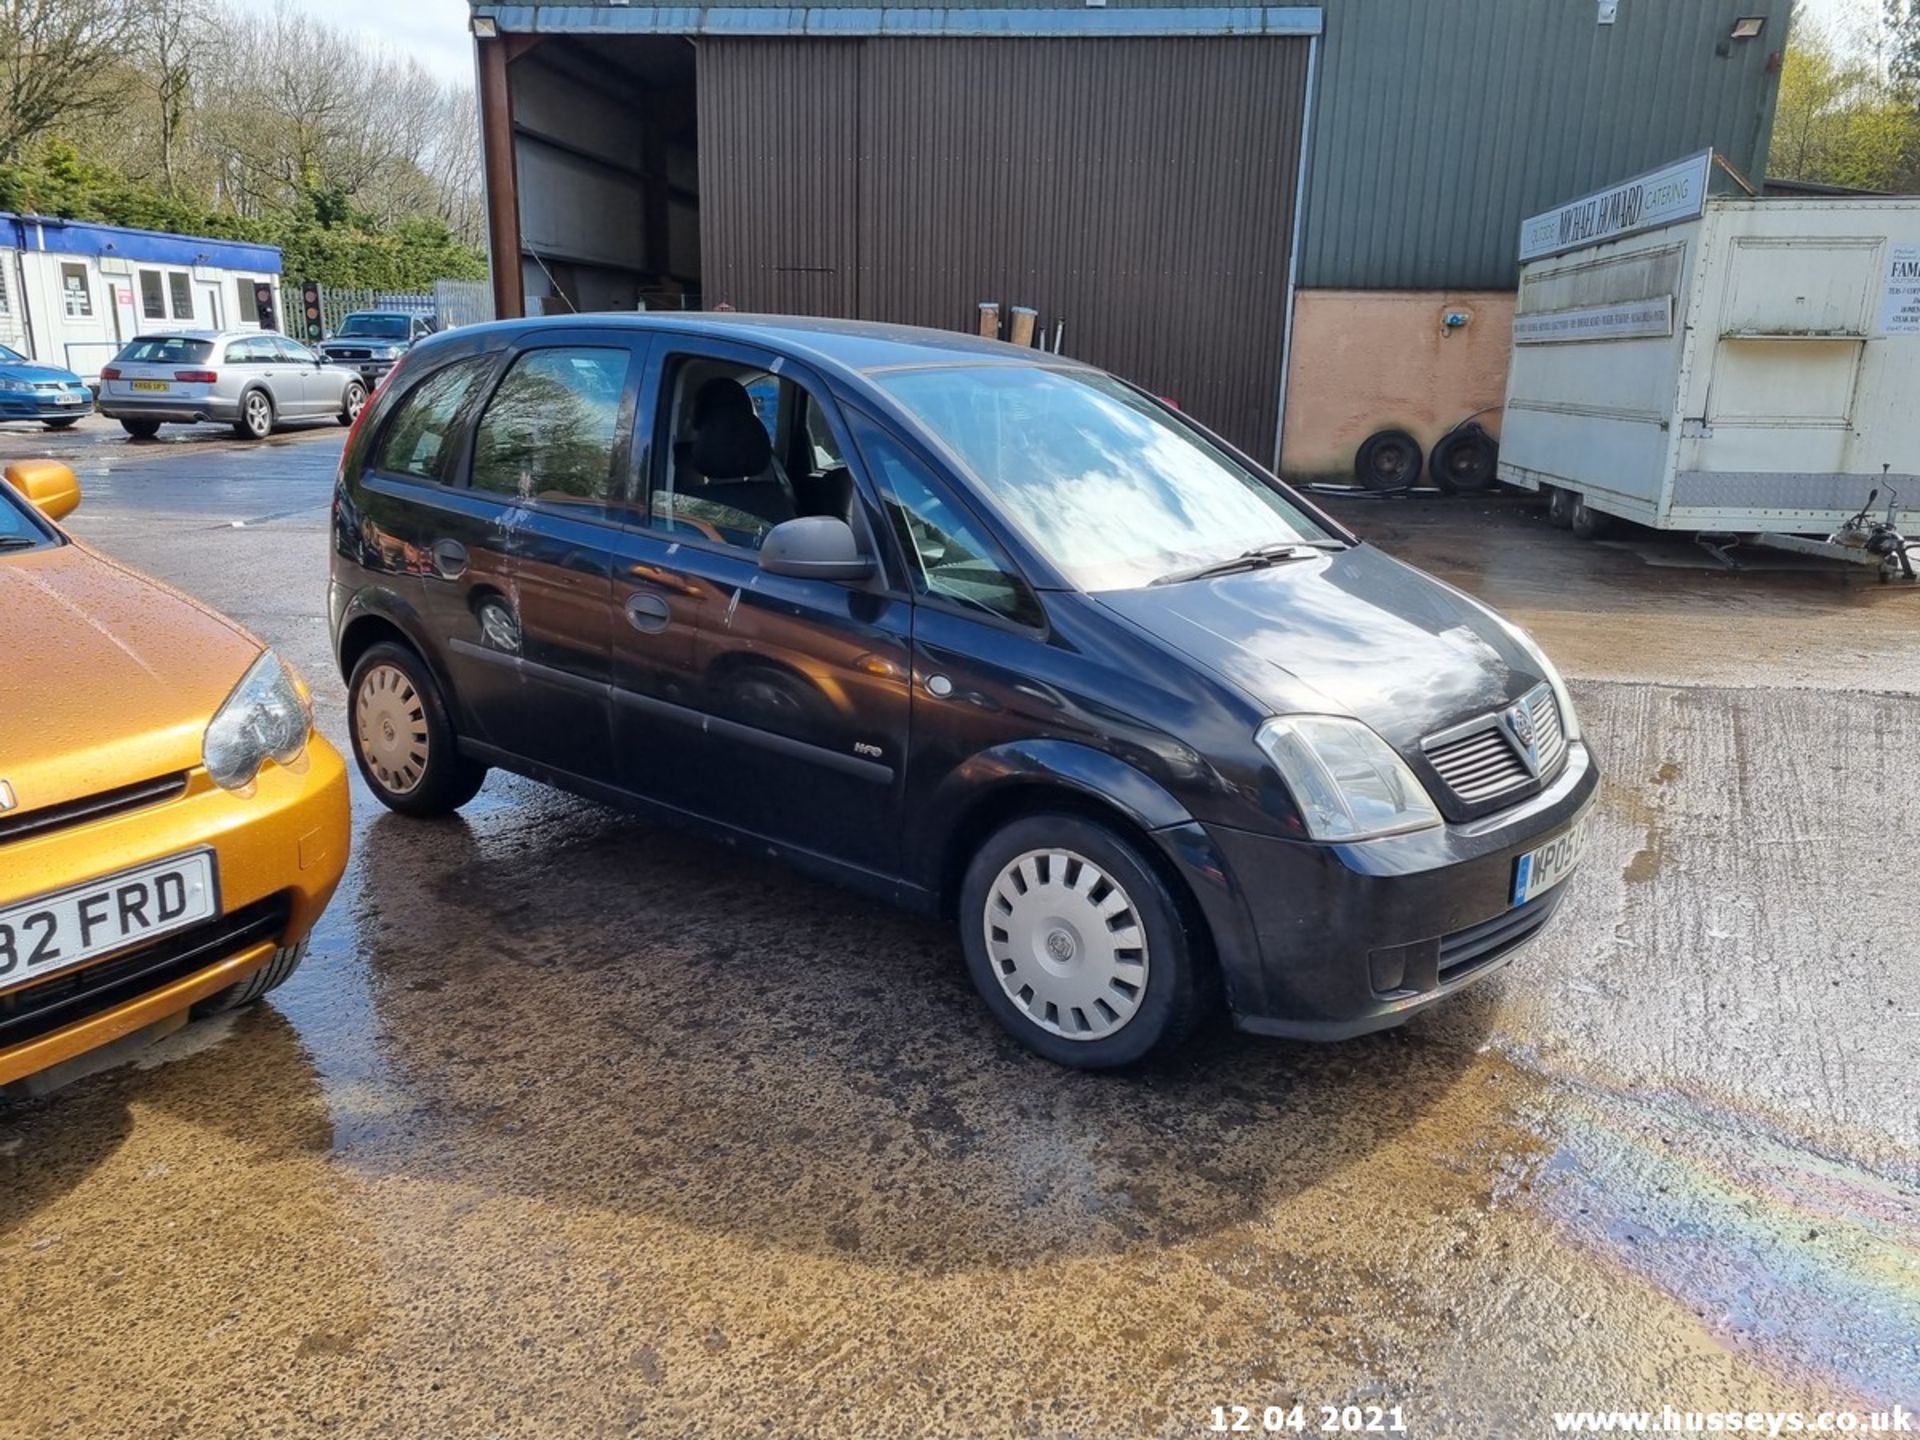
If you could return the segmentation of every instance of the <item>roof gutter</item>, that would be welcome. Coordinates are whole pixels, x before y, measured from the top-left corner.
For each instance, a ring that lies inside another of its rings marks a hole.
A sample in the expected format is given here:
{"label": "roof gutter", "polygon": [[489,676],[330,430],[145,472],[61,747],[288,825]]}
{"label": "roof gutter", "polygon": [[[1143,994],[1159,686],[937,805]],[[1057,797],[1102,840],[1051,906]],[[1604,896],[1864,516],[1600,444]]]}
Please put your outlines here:
{"label": "roof gutter", "polygon": [[1264,7],[1019,9],[938,9],[809,7],[693,7],[475,3],[472,17],[492,21],[503,34],[657,34],[711,37],[937,37],[1076,38],[1256,36],[1303,37],[1322,34],[1322,9],[1310,5]]}

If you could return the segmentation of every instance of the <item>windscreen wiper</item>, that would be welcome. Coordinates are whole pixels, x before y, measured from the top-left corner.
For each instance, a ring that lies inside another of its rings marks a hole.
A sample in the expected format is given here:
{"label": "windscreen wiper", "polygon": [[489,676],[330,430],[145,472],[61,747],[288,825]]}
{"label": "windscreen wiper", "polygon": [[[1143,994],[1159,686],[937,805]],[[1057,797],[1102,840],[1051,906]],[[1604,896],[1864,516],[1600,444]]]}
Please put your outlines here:
{"label": "windscreen wiper", "polygon": [[34,548],[43,542],[35,538],[25,536],[0,536],[0,551],[15,549]]}
{"label": "windscreen wiper", "polygon": [[1315,558],[1322,550],[1312,542],[1282,542],[1255,547],[1234,557],[1170,573],[1152,581],[1153,585],[1165,585],[1264,568],[1291,561]]}

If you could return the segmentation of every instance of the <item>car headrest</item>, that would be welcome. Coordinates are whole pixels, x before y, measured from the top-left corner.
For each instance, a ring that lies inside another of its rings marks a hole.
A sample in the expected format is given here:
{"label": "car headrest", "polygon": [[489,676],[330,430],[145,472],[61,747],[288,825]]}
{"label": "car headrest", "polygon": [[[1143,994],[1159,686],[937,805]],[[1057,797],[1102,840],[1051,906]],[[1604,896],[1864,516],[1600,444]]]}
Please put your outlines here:
{"label": "car headrest", "polygon": [[718,376],[704,383],[696,396],[693,415],[694,431],[691,453],[693,468],[712,480],[760,476],[771,465],[772,449],[768,433],[754,412],[751,396],[737,380]]}

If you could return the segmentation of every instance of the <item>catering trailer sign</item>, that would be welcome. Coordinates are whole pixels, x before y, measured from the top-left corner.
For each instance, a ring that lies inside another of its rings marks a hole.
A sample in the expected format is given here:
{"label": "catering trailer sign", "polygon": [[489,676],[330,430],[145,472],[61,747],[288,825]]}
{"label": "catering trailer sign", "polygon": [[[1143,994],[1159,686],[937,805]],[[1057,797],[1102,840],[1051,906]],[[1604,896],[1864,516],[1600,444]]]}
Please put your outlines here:
{"label": "catering trailer sign", "polygon": [[1519,259],[1524,262],[1644,231],[1698,218],[1703,214],[1712,162],[1711,149],[1526,219],[1520,232]]}

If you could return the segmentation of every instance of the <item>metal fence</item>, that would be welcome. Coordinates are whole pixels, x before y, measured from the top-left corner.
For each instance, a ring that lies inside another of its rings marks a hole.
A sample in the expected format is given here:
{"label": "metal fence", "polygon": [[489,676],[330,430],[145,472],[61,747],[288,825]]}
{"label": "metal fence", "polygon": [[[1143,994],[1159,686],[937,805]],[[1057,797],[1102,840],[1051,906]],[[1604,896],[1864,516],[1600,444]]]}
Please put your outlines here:
{"label": "metal fence", "polygon": [[333,287],[321,287],[322,322],[326,336],[334,334],[347,314],[362,311],[388,311],[428,317],[441,330],[494,319],[492,289],[485,281],[441,280],[431,292],[393,292]]}

